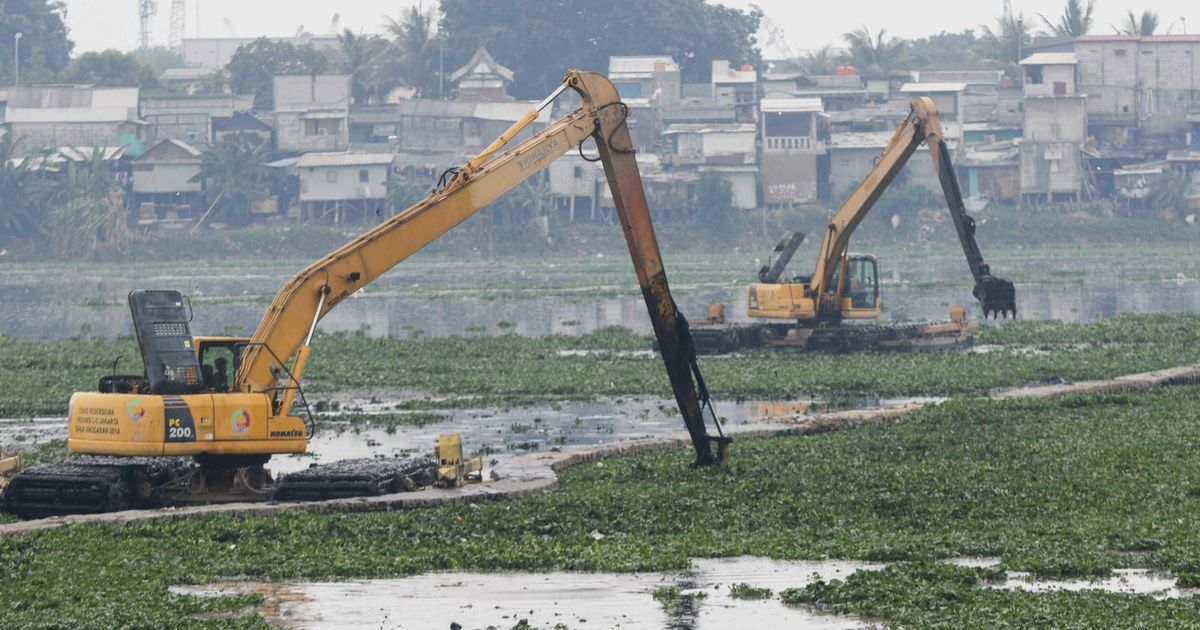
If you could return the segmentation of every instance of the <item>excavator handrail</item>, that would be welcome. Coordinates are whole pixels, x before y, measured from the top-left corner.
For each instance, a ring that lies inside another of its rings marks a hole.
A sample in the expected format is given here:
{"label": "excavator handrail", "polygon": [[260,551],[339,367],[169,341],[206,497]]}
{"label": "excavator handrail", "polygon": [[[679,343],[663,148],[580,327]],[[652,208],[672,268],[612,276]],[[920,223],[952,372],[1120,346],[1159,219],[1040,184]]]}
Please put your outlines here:
{"label": "excavator handrail", "polygon": [[975,239],[975,222],[967,213],[953,167],[936,106],[929,97],[915,97],[912,102],[909,113],[896,130],[872,169],[834,214],[824,233],[810,287],[819,313],[835,308],[827,302],[837,293],[831,282],[838,265],[847,252],[851,235],[921,144],[927,144],[965,255],[976,283],[973,293],[979,301],[986,316],[1016,314],[1015,291],[1011,282],[992,276]]}
{"label": "excavator handrail", "polygon": [[[310,350],[305,336],[325,314],[373,280],[589,138],[595,139],[614,203],[673,390],[697,453],[697,465],[715,464],[729,438],[707,435],[704,409],[719,428],[705,389],[697,390],[698,370],[687,324],[675,305],[665,274],[626,120],[628,111],[612,83],[602,75],[572,70],[567,73],[562,87],[517,122],[475,158],[454,173],[452,178],[413,206],[392,217],[302,270],[279,290],[256,329],[236,375],[235,386],[239,391],[272,392],[284,372],[274,355],[291,362],[298,382]],[[502,154],[501,149],[537,117],[536,113],[568,87],[582,96],[582,107],[549,125]],[[275,398],[276,413],[288,413],[283,399]],[[721,447],[716,455],[711,447],[714,442]]]}

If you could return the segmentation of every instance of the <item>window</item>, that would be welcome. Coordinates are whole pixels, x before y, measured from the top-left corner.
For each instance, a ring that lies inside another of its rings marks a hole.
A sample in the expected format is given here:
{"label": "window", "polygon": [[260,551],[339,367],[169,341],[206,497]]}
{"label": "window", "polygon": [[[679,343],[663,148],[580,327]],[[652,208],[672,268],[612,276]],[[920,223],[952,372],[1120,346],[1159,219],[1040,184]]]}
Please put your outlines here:
{"label": "window", "polygon": [[1067,86],[1065,82],[1054,82],[1053,90],[1055,95],[1065,95],[1067,92]]}
{"label": "window", "polygon": [[337,171],[331,170],[327,172],[327,183],[332,184],[336,184],[338,181],[338,175]]}
{"label": "window", "polygon": [[370,183],[370,175],[369,170],[359,170],[359,182],[364,183]]}
{"label": "window", "polygon": [[841,160],[840,161],[840,165],[843,167],[849,167],[850,163],[850,159],[843,159]]}
{"label": "window", "polygon": [[1043,83],[1043,66],[1037,65],[1032,65],[1027,67],[1026,74],[1028,79],[1028,83],[1037,85]]}
{"label": "window", "polygon": [[574,177],[578,179],[583,177],[583,168],[580,166],[575,166],[574,169]]}
{"label": "window", "polygon": [[1122,58],[1127,56],[1127,50],[1125,49],[1115,49],[1113,52],[1114,56],[1118,57],[1122,57]]}

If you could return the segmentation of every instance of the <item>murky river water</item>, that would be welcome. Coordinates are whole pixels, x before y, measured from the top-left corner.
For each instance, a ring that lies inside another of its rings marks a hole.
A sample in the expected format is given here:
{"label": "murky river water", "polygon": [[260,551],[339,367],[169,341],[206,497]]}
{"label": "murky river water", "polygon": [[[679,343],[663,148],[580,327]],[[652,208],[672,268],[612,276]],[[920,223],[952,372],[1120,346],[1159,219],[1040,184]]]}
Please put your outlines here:
{"label": "murky river water", "polygon": [[[651,328],[631,271],[610,262],[592,278],[577,266],[565,271],[552,265],[456,263],[414,265],[387,275],[331,312],[319,325],[325,331],[352,331],[366,328],[371,335],[409,336],[416,331],[431,336],[516,333],[527,336],[584,333],[615,324],[647,335]],[[192,297],[195,316],[193,331],[197,334],[218,334],[229,330],[252,333],[274,291],[289,278],[294,269],[281,265],[253,271],[237,268],[202,267],[142,275],[81,269],[43,271],[0,268],[0,295],[4,295],[5,316],[0,317],[0,335],[34,338],[62,338],[80,334],[108,337],[132,333],[124,297],[132,288],[177,288]],[[1064,284],[1021,282],[1021,270],[1003,274],[1017,281],[1020,316],[1025,319],[1055,319],[1086,322],[1123,312],[1187,312],[1200,310],[1200,282],[1181,277],[1164,268],[1136,281],[1105,276],[1103,269],[1083,281]],[[952,304],[973,305],[970,278],[957,260],[906,259],[884,268],[882,295],[885,319],[945,319]],[[711,302],[726,302],[730,319],[746,319],[745,283],[753,274],[707,270],[676,274],[675,295],[686,315],[703,319]],[[936,283],[931,286],[909,286],[907,282]]]}

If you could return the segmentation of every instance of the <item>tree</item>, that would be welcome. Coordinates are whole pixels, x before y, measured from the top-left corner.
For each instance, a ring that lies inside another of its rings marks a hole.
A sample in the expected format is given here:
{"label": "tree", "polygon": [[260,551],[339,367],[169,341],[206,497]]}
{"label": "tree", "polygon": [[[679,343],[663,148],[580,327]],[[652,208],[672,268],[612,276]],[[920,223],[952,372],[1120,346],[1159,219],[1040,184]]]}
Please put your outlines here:
{"label": "tree", "polygon": [[51,240],[55,253],[62,259],[108,257],[124,254],[133,238],[129,212],[120,189],[117,185],[110,165],[105,161],[104,150],[97,147],[86,161],[67,161],[64,178],[57,187],[53,206],[48,213]]}
{"label": "tree", "polygon": [[1119,34],[1149,36],[1153,35],[1159,26],[1159,16],[1157,12],[1148,10],[1144,10],[1139,17],[1133,10],[1129,10],[1126,16],[1126,20],[1123,26],[1115,29]]}
{"label": "tree", "polygon": [[167,70],[187,67],[182,54],[162,46],[155,46],[149,48],[136,50],[131,54],[139,63],[152,69],[156,76],[160,76]]}
{"label": "tree", "polygon": [[268,198],[272,185],[278,177],[277,171],[266,166],[270,157],[265,144],[255,144],[245,136],[238,134],[224,138],[221,142],[212,145],[202,154],[200,171],[190,181],[208,181],[208,191],[218,217],[226,223],[239,226],[249,223],[253,206],[260,201]]}
{"label": "tree", "polygon": [[445,68],[447,72],[466,62],[480,45],[486,46],[496,60],[512,69],[516,77],[510,91],[519,98],[539,99],[559,86],[567,67],[606,73],[610,55],[669,55],[680,65],[684,82],[708,82],[713,59],[727,59],[736,66],[761,62],[755,39],[761,15],[756,12],[747,12],[697,0],[611,0],[601,3],[584,0],[545,1],[541,0],[442,0],[439,34],[445,47]]}
{"label": "tree", "polygon": [[411,7],[398,19],[387,17],[384,25],[385,29],[392,39],[389,61],[387,68],[396,79],[398,83],[402,83],[414,89],[418,95],[428,98],[440,97],[438,69],[437,62],[438,42],[433,35],[433,17],[431,11],[423,11],[418,7]]}
{"label": "tree", "polygon": [[31,237],[42,232],[45,203],[54,192],[53,184],[43,179],[38,172],[31,168],[31,159],[14,159],[15,142],[11,134],[5,134],[0,140],[0,240]]}
{"label": "tree", "polygon": [[134,55],[110,49],[102,52],[88,52],[72,60],[62,75],[66,81],[81,84],[89,84],[105,87],[137,87],[147,90],[161,89],[161,85],[154,70],[140,63]]}
{"label": "tree", "polygon": [[349,29],[345,29],[338,37],[339,43],[339,59],[340,71],[351,76],[352,95],[356,103],[364,103],[381,100],[397,83],[393,73],[388,71],[389,59],[389,42],[380,36],[356,34]]}
{"label": "tree", "polygon": [[874,35],[867,27],[863,26],[854,31],[844,34],[843,39],[849,47],[846,57],[847,61],[856,67],[859,73],[868,77],[887,77],[907,67],[910,61],[907,43],[899,38],[885,38],[885,29],[881,29]]}
{"label": "tree", "polygon": [[239,47],[226,67],[230,77],[230,86],[235,94],[255,94],[255,108],[268,109],[273,108],[273,77],[280,75],[312,75],[325,73],[331,64],[329,58],[309,45],[298,46],[287,41],[273,41],[266,38],[261,38],[253,42]]}
{"label": "tree", "polygon": [[973,61],[978,57],[979,41],[971,28],[959,33],[943,32],[910,41],[908,45],[908,56],[916,65],[921,66],[936,64],[959,64]]}
{"label": "tree", "polygon": [[986,26],[982,27],[984,35],[981,39],[984,58],[1001,65],[1011,77],[1020,77],[1019,64],[1024,50],[1032,42],[1032,26],[1026,21],[1023,13],[1014,15],[1009,14],[998,18],[996,30]]}
{"label": "tree", "polygon": [[209,95],[214,95],[227,94],[229,90],[230,77],[228,72],[223,68],[219,68],[202,76],[196,84],[194,88],[196,94]]}
{"label": "tree", "polygon": [[1080,0],[1067,0],[1063,13],[1056,21],[1052,21],[1042,14],[1037,14],[1054,35],[1065,37],[1078,37],[1088,33],[1093,25],[1093,14],[1096,0]]}
{"label": "tree", "polygon": [[411,180],[399,174],[395,174],[386,181],[386,191],[385,206],[390,214],[401,212],[426,197],[429,191],[427,187],[422,187]]}
{"label": "tree", "polygon": [[701,173],[694,195],[695,219],[703,222],[711,235],[718,241],[728,238],[736,218],[736,212],[734,208],[732,185],[718,173],[709,171]]}
{"label": "tree", "polygon": [[23,82],[51,82],[69,63],[74,44],[69,38],[65,20],[67,8],[65,2],[49,0],[6,0],[0,3],[0,76],[5,84],[10,84],[14,77],[13,59],[15,34],[20,32],[20,71]]}
{"label": "tree", "polygon": [[800,58],[799,62],[805,73],[812,75],[830,75],[836,73],[837,61],[831,45],[827,45],[818,49],[807,52]]}

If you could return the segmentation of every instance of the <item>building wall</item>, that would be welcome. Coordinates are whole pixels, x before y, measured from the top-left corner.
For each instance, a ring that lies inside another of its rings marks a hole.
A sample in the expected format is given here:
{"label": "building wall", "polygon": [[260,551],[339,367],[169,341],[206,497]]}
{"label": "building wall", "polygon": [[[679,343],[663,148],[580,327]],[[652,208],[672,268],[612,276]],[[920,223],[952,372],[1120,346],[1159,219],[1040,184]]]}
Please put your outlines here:
{"label": "building wall", "polygon": [[839,203],[846,198],[855,186],[864,179],[874,166],[875,161],[884,147],[868,147],[842,148],[834,146],[830,148],[830,180],[831,194],[834,201]]}
{"label": "building wall", "polygon": [[[300,198],[301,202],[318,201],[336,201],[366,199],[383,199],[386,195],[386,183],[390,167],[383,165],[372,165],[357,167],[328,167],[302,168],[298,170],[301,186]],[[367,171],[368,181],[360,181],[360,171]],[[331,177],[336,179],[330,182]]]}
{"label": "building wall", "polygon": [[810,203],[815,203],[818,198],[817,173],[817,154],[812,152],[784,154],[766,154],[762,155],[761,171],[764,203],[771,205],[788,205]]}
{"label": "building wall", "polygon": [[141,194],[186,193],[202,191],[202,183],[188,181],[200,172],[200,162],[198,161],[172,163],[168,162],[150,163],[135,163],[133,170],[133,192]]}
{"label": "building wall", "polygon": [[202,150],[208,145],[211,135],[211,120],[206,113],[177,113],[173,114],[157,114],[144,117],[152,124],[151,135],[147,140],[152,144],[160,140],[168,138],[182,141],[194,147]]}
{"label": "building wall", "polygon": [[136,146],[138,153],[145,146],[136,126],[128,123],[21,123],[13,122],[7,124],[8,131],[15,138],[19,140],[14,151],[15,158],[39,153],[43,149],[67,146],[78,147],[95,147]]}
{"label": "building wall", "polygon": [[1106,124],[1140,128],[1145,135],[1161,136],[1186,132],[1186,116],[1190,103],[1200,96],[1200,64],[1195,61],[1200,52],[1200,41],[1143,39],[1139,40],[1092,41],[1084,39],[1076,42],[1076,53],[1079,58],[1079,90],[1088,95],[1089,119],[1095,124]]}
{"label": "building wall", "polygon": [[314,130],[300,112],[277,113],[276,120],[277,144],[280,151],[304,153],[309,152],[327,152],[344,150],[349,147],[348,118],[328,119],[320,119],[320,125],[327,130],[323,135],[319,129]]}
{"label": "building wall", "polygon": [[758,189],[757,174],[753,172],[735,171],[722,170],[718,168],[707,169],[702,167],[701,171],[711,170],[719,174],[730,186],[733,198],[733,207],[740,210],[750,210],[758,207]]}
{"label": "building wall", "polygon": [[[1077,93],[1075,78],[1076,65],[1070,64],[1053,64],[1038,66],[1026,66],[1025,72],[1024,95],[1030,97],[1040,97],[1073,95]],[[1036,67],[1041,69],[1041,83],[1036,82]]]}
{"label": "building wall", "polygon": [[1082,190],[1083,174],[1083,162],[1080,154],[1081,146],[1087,135],[1086,99],[1082,97],[1060,97],[1056,98],[1026,98],[1025,103],[1025,130],[1020,152],[1022,194],[1077,194]]}

